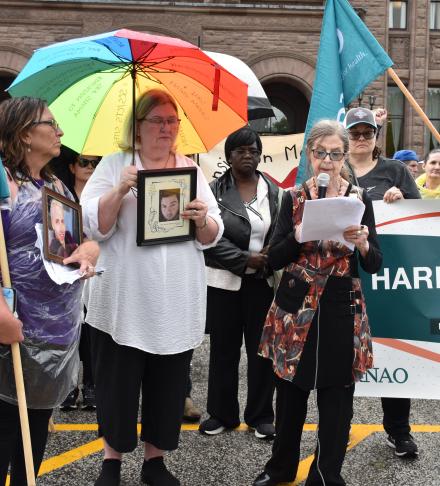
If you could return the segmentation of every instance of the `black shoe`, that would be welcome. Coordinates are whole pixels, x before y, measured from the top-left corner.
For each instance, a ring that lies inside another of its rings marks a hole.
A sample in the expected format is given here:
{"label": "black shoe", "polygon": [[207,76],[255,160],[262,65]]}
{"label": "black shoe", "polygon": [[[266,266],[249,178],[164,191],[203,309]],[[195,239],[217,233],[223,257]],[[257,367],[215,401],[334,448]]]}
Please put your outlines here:
{"label": "black shoe", "polygon": [[82,392],[83,398],[81,410],[88,410],[92,411],[97,409],[96,408],[95,387],[92,385],[84,385],[83,388]]}
{"label": "black shoe", "polygon": [[71,411],[77,409],[77,401],[79,393],[79,392],[78,388],[75,388],[66,398],[62,404],[61,403],[60,409],[63,411]]}
{"label": "black shoe", "polygon": [[263,440],[273,440],[275,437],[275,428],[273,424],[269,423],[264,423],[266,424],[260,424],[254,429],[254,433],[257,438]]}
{"label": "black shoe", "polygon": [[190,397],[186,397],[185,402],[183,418],[183,420],[187,422],[194,423],[199,421],[201,417],[201,412]]}
{"label": "black shoe", "polygon": [[390,447],[395,449],[395,455],[402,458],[416,458],[419,454],[418,448],[412,436],[410,434],[399,438],[395,438],[388,434],[387,443]]}
{"label": "black shoe", "polygon": [[216,435],[221,433],[226,430],[226,428],[218,419],[211,417],[201,422],[200,426],[199,424],[199,429],[200,433],[207,435]]}
{"label": "black shoe", "polygon": [[253,486],[277,486],[278,483],[270,478],[270,476],[265,472],[263,472],[255,479],[252,485]]}
{"label": "black shoe", "polygon": [[146,484],[152,486],[180,486],[180,481],[173,475],[167,469],[165,465],[162,457],[156,457],[143,462],[141,473],[141,481]]}
{"label": "black shoe", "polygon": [[121,461],[116,459],[105,459],[103,462],[101,472],[94,484],[94,486],[120,486],[120,475]]}

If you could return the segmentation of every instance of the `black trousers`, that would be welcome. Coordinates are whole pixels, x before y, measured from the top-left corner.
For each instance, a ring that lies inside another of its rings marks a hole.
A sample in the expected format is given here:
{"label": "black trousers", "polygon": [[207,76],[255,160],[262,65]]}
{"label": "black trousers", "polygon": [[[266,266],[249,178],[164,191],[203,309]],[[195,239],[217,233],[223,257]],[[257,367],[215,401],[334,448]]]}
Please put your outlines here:
{"label": "black trousers", "polygon": [[94,362],[94,368],[97,414],[99,433],[113,449],[121,453],[133,451],[137,445],[137,423],[141,388],[142,390],[141,421],[141,440],[151,443],[159,449],[172,450],[177,449],[188,383],[189,369],[193,350],[171,355],[156,355],[127,346],[119,345],[106,333],[91,327],[92,355]]}
{"label": "black trousers", "polygon": [[386,432],[395,438],[401,438],[406,436],[410,433],[409,416],[410,415],[411,399],[407,398],[381,397],[381,401],[384,414],[383,417],[383,425]]}
{"label": "black trousers", "polygon": [[79,351],[80,359],[83,364],[83,385],[94,386],[94,379],[92,369],[91,344],[90,332],[91,326],[83,321],[81,329],[81,334],[79,346]]}
{"label": "black trousers", "polygon": [[273,423],[274,417],[273,407],[274,379],[271,361],[258,356],[257,352],[266,315],[273,298],[273,289],[269,287],[266,280],[244,276],[240,291],[231,291],[208,287],[207,314],[207,326],[210,332],[210,353],[207,410],[210,416],[217,418],[227,427],[235,427],[240,424],[238,394],[238,372],[242,342],[244,336],[248,362],[247,377],[247,402],[244,413],[244,420],[251,428],[263,423]]}
{"label": "black trousers", "polygon": [[[318,437],[319,441],[305,486],[323,486],[320,472],[325,480],[325,486],[340,486],[346,484],[340,474],[346,451],[350,425],[353,400],[354,385],[323,388],[317,389],[317,401],[319,413],[319,424]],[[289,381],[276,377],[277,398],[276,403],[276,435],[272,450],[272,456],[266,465],[264,470],[277,482],[290,482],[295,479],[300,458],[300,445],[303,427],[307,413],[307,404],[310,391],[301,389]]]}
{"label": "black trousers", "polygon": [[[0,401],[0,486],[5,485],[9,464],[11,467],[11,479],[10,486],[26,486],[27,482],[20,423],[18,407],[1,400]],[[28,409],[28,414],[32,447],[35,475],[37,476],[43,457],[47,441],[48,433],[48,423],[52,413],[52,409]]]}

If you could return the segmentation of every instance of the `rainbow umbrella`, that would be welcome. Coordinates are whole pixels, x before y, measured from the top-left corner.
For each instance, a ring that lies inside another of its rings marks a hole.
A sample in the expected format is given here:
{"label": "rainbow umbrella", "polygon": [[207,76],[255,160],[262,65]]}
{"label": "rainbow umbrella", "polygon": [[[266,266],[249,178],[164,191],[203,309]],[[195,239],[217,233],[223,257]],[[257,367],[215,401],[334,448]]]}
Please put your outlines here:
{"label": "rainbow umbrella", "polygon": [[247,85],[228,71],[197,47],[183,40],[122,29],[112,32],[58,43],[36,50],[8,90],[12,96],[32,96],[45,99],[64,132],[63,144],[79,153],[94,155],[105,155],[119,150],[118,144],[125,119],[138,97],[150,89],[161,89],[172,95],[177,102],[181,121],[176,149],[183,154],[207,152],[231,132],[247,123]]}

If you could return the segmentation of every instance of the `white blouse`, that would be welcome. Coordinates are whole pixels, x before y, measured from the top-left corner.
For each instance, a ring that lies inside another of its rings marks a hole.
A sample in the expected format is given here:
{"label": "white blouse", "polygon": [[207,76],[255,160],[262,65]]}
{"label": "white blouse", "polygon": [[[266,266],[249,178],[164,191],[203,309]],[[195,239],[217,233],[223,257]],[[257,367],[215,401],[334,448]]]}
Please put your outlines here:
{"label": "white blouse", "polygon": [[[215,245],[222,235],[224,227],[216,201],[200,168],[189,158],[176,154],[176,167],[197,166],[197,197],[208,204],[208,215],[217,223],[219,230],[215,240],[206,246],[196,240],[140,247],[136,245],[137,211],[137,201],[131,190],[124,196],[116,223],[106,235],[101,234],[98,229],[98,209],[100,197],[119,183],[122,168],[131,164],[131,153],[118,152],[103,158],[84,188],[81,199],[85,232],[100,243],[99,266],[106,270],[102,275],[91,279],[87,304],[87,322],[92,326],[111,335],[118,344],[130,346],[154,354],[175,354],[197,347],[203,340],[205,326],[206,304],[206,281],[203,250]],[[136,165],[139,170],[143,168],[136,152]]]}
{"label": "white blouse", "polygon": [[[256,199],[249,205],[245,205],[251,226],[251,232],[248,251],[255,252],[259,252],[263,249],[265,239],[271,224],[271,217],[269,201],[269,190],[268,185],[261,175],[258,181]],[[207,266],[206,270],[208,286],[218,288],[225,290],[236,291],[240,290],[242,281],[241,277],[227,270],[215,268]],[[256,270],[248,267],[245,272],[247,274],[256,272]],[[268,285],[273,286],[270,280]]]}

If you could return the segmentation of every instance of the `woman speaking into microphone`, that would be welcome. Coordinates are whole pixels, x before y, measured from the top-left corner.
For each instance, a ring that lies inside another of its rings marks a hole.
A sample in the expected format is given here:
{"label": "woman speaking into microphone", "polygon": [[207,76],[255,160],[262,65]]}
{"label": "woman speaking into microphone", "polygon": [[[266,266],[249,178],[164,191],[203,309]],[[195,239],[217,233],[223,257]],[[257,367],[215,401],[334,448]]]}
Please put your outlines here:
{"label": "woman speaking into microphone", "polygon": [[[375,273],[381,268],[382,256],[377,242],[372,204],[367,194],[360,188],[351,184],[344,176],[343,167],[349,144],[346,130],[336,121],[322,120],[313,127],[308,137],[306,150],[311,177],[304,183],[285,193],[268,255],[269,264],[275,269],[284,269],[282,278],[264,326],[259,352],[262,356],[272,360],[277,390],[276,419],[276,435],[271,457],[264,470],[254,481],[254,486],[274,486],[281,482],[289,482],[295,479],[299,463],[301,435],[307,412],[307,404],[310,391],[316,389],[319,420],[315,456],[305,486],[320,485],[333,486],[345,484],[341,472],[348,438],[352,409],[354,384],[372,364],[372,349],[367,314],[359,277],[358,264],[368,273]],[[329,179],[325,197],[356,197],[364,203],[365,209],[360,225],[349,226],[343,233],[343,238],[354,246],[354,250],[339,242],[326,240],[299,243],[305,201],[324,195],[317,187],[322,179]]]}

